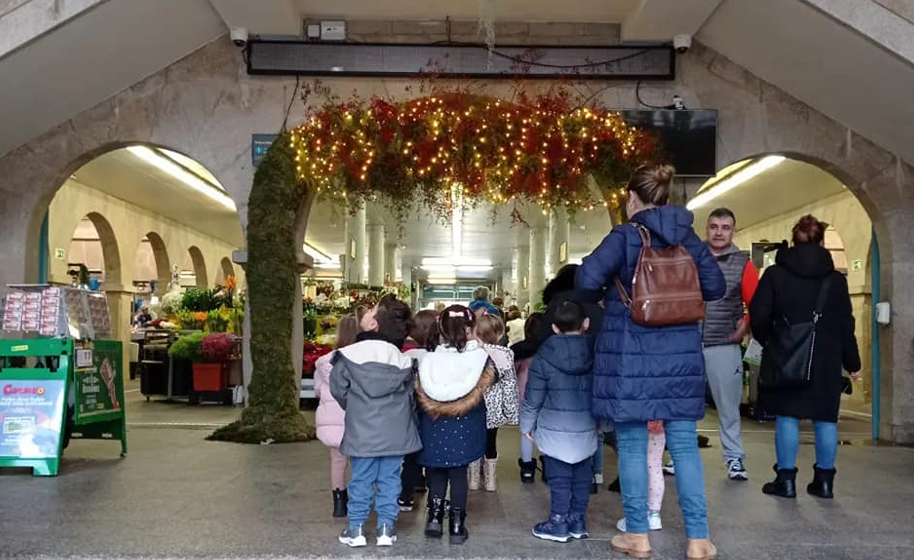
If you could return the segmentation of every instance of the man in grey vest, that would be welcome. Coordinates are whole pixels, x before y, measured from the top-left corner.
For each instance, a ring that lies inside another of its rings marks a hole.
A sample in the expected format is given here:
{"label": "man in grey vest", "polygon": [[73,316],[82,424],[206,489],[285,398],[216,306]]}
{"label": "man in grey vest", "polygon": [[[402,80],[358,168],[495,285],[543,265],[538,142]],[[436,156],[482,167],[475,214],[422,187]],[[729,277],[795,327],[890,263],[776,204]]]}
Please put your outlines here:
{"label": "man in grey vest", "polygon": [[743,387],[743,360],[741,343],[749,333],[749,322],[745,312],[758,284],[758,272],[750,260],[748,253],[740,250],[733,242],[737,217],[727,208],[718,208],[710,214],[707,225],[707,244],[711,252],[716,258],[727,281],[726,295],[720,300],[706,303],[706,317],[702,324],[703,350],[708,381],[720,421],[720,434],[723,450],[723,457],[728,467],[728,476],[731,480],[744,481],[749,479],[743,463],[745,453],[742,443],[740,409]]}

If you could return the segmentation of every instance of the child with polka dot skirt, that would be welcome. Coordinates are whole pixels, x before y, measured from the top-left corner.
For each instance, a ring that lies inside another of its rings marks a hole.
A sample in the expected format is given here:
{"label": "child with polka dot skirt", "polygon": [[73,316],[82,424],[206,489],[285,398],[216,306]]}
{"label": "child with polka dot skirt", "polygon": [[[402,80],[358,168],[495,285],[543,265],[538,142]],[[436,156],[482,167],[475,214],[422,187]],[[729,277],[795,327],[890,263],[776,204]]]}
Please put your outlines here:
{"label": "child with polka dot skirt", "polygon": [[[423,446],[418,462],[425,467],[429,490],[428,497],[428,517],[425,532],[427,537],[440,538],[443,534],[443,523],[446,510],[450,509],[449,528],[449,539],[452,544],[462,544],[469,536],[465,525],[468,491],[467,466],[483,457],[486,449],[486,420],[485,391],[498,381],[496,370],[488,355],[476,338],[476,317],[466,306],[455,305],[447,308],[441,313],[430,346],[435,348],[420,360],[416,389],[419,408],[419,430]],[[445,500],[450,487],[450,504]]]}
{"label": "child with polka dot skirt", "polygon": [[[654,531],[662,530],[662,525],[660,513],[665,489],[662,458],[666,442],[663,420],[655,420],[648,422],[648,457],[647,461],[648,471],[648,514],[649,530]],[[625,518],[618,520],[617,529],[623,532],[627,529]]]}

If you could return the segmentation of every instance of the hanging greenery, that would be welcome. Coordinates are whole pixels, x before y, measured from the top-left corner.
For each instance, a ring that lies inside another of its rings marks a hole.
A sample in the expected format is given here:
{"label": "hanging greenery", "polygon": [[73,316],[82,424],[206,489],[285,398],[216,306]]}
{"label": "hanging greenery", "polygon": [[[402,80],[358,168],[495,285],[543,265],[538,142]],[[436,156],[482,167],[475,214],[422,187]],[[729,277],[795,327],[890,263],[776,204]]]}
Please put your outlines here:
{"label": "hanging greenery", "polygon": [[416,197],[441,219],[448,220],[456,188],[469,206],[483,202],[500,205],[531,201],[546,209],[562,205],[570,211],[611,205],[613,201],[591,191],[588,176],[596,178],[603,189],[622,186],[637,166],[659,155],[658,138],[627,124],[619,113],[596,106],[582,106],[570,90],[559,86],[549,93],[533,96],[520,92],[514,103],[457,89],[399,103],[376,97],[364,101],[356,97],[342,103],[331,99],[312,112],[304,124],[292,132],[290,145],[295,153],[297,175],[306,187],[322,197],[357,208],[372,198],[401,211]]}

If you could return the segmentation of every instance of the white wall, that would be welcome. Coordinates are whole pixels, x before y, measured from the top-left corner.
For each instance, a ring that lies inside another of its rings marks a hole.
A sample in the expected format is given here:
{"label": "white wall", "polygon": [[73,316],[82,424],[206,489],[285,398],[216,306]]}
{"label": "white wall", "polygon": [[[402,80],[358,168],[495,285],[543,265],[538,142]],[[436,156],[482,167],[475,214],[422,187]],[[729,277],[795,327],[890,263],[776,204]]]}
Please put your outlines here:
{"label": "white wall", "polygon": [[[110,270],[111,263],[105,263],[107,284],[119,283],[111,289],[131,289],[133,280],[151,280],[150,272],[155,270],[155,260],[150,261],[147,248],[140,252],[144,237],[151,232],[159,235],[167,248],[168,269],[175,265],[182,269],[192,268],[189,247],[198,247],[204,257],[207,282],[211,286],[220,275],[222,259],[229,258],[237,247],[231,243],[204,234],[192,228],[100,192],[74,180],[68,180],[58,192],[50,205],[49,224],[49,246],[51,253],[50,282],[69,283],[66,263],[83,255],[66,255],[64,259],[55,258],[56,249],[69,250],[74,233],[84,217],[92,213],[100,215],[110,225],[116,241],[120,270]],[[240,280],[244,273],[239,266],[234,271]],[[91,257],[92,248],[86,247]],[[79,243],[88,246],[92,243]]]}

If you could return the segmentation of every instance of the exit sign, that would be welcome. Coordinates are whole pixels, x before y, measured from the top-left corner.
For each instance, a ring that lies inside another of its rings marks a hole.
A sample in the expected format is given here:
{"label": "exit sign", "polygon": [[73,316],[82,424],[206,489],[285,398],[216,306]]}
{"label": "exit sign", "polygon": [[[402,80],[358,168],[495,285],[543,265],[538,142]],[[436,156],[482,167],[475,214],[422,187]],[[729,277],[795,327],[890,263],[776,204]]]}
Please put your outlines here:
{"label": "exit sign", "polygon": [[252,134],[251,154],[252,158],[252,165],[256,168],[263,159],[271,146],[278,137],[276,134]]}

